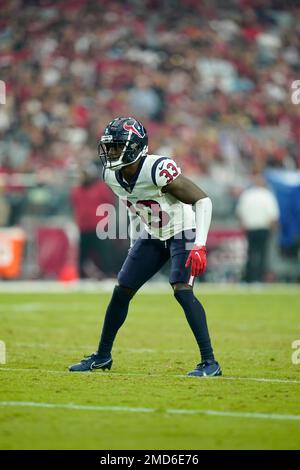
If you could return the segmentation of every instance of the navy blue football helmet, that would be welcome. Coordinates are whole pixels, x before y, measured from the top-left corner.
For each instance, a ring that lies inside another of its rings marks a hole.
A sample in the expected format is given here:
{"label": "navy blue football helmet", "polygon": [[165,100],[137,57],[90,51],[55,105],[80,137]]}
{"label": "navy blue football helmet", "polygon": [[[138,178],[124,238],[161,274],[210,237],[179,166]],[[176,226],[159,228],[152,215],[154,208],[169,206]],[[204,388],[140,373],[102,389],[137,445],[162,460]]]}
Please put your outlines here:
{"label": "navy blue football helmet", "polygon": [[148,139],[147,132],[143,125],[135,119],[131,117],[118,117],[109,123],[106,128],[98,143],[98,155],[105,169],[118,170],[135,162],[140,158],[146,155],[148,151]]}

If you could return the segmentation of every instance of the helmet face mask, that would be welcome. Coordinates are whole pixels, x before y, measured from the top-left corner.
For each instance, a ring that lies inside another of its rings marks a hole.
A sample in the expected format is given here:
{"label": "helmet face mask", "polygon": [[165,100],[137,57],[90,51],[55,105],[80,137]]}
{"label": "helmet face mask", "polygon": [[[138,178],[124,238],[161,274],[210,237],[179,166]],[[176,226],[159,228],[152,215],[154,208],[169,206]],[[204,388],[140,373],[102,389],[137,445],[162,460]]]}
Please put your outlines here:
{"label": "helmet face mask", "polygon": [[124,144],[122,143],[108,143],[106,144],[102,144],[105,148],[105,153],[107,157],[107,159],[109,163],[113,163],[119,160],[122,154],[124,148]]}
{"label": "helmet face mask", "polygon": [[98,155],[105,169],[110,169],[115,171],[134,163],[141,157],[146,155],[148,151],[148,138],[146,130],[140,123],[133,118],[129,117],[130,118],[117,118],[109,123],[99,141],[98,146]]}

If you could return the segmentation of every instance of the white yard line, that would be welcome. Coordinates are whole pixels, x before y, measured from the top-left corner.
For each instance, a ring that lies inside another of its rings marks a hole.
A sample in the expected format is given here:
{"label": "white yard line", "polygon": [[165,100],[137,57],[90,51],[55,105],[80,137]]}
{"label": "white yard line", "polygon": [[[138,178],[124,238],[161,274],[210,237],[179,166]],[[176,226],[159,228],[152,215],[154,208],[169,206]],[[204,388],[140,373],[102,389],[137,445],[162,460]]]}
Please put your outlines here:
{"label": "white yard line", "polygon": [[229,380],[238,381],[236,380],[243,381],[251,381],[260,382],[273,383],[296,384],[300,384],[300,380],[292,379],[280,379],[266,378],[246,377],[223,377],[225,376],[221,377],[223,380]]}
{"label": "white yard line", "polygon": [[[132,372],[133,373],[111,372],[94,371],[92,372],[88,372],[100,377],[108,377],[112,378],[115,376],[134,376],[138,377],[147,378],[163,377],[167,379],[171,377],[174,378],[183,378],[196,380],[202,380],[197,377],[189,377],[185,374],[174,374],[154,373],[144,374],[146,373]],[[203,380],[213,380],[220,381],[224,380],[237,381],[251,381],[264,383],[268,383],[293,384],[300,385],[300,380],[292,379],[263,378],[259,377],[231,377],[221,376],[223,377],[204,378]],[[80,376],[80,373],[71,373],[67,370],[56,370],[25,368],[20,368],[0,367],[0,373],[5,371],[10,372],[35,372],[39,374],[46,373],[63,375],[67,374],[71,376]]]}
{"label": "white yard line", "polygon": [[210,416],[255,419],[275,420],[288,421],[300,421],[300,415],[288,414],[265,413],[228,411],[214,410],[188,409],[175,409],[173,408],[161,409],[138,407],[113,406],[84,405],[69,403],[63,404],[53,403],[25,402],[21,401],[0,401],[0,407],[22,407],[31,408],[54,409],[80,410],[85,411],[117,412],[132,413],[163,413],[177,415],[201,415]]}

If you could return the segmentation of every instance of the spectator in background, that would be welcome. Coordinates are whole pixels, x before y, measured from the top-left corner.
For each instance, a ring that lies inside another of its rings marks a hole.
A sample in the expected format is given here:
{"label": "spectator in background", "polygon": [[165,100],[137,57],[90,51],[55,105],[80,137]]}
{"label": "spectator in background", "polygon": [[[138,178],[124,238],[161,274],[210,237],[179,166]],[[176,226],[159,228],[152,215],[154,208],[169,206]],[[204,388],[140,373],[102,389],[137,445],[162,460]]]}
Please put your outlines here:
{"label": "spectator in background", "polygon": [[248,243],[247,261],[246,265],[245,278],[245,282],[263,282],[266,270],[266,265],[268,249],[268,244],[272,231],[276,228],[279,216],[279,208],[275,197],[271,191],[267,188],[264,179],[260,174],[253,177],[253,185],[242,193],[237,204],[236,212],[242,226],[245,229]]}
{"label": "spectator in background", "polygon": [[71,200],[77,225],[80,233],[79,250],[79,270],[80,278],[94,277],[99,278],[109,275],[111,267],[110,265],[111,251],[108,246],[111,240],[101,240],[97,237],[96,228],[100,218],[96,216],[97,207],[101,204],[114,204],[114,197],[112,192],[104,182],[99,180],[99,175],[96,167],[93,163],[89,163],[81,170],[81,180],[79,185],[73,188],[71,195]]}
{"label": "spectator in background", "polygon": [[145,76],[137,76],[136,82],[134,87],[130,90],[128,98],[128,103],[129,107],[133,110],[133,115],[138,114],[141,116],[149,118],[153,120],[159,120],[162,112],[162,107],[163,101],[156,90],[151,85],[151,81]]}
{"label": "spectator in background", "polygon": [[[262,168],[268,165],[293,169],[300,168],[300,108],[292,103],[290,97],[291,83],[299,76],[300,58],[299,9],[296,2],[243,0],[203,2],[195,0],[180,0],[173,2],[152,0],[147,2],[108,0],[93,2],[85,0],[71,1],[7,1],[1,1],[0,58],[1,79],[6,83],[6,105],[0,107],[0,172],[4,155],[8,155],[11,172],[35,174],[41,167],[50,168],[59,175],[69,173],[70,165],[79,162],[84,148],[92,155],[99,132],[114,115],[131,115],[142,119],[151,137],[153,152],[166,146],[184,169],[199,175],[208,174],[219,155],[224,158],[224,166],[231,170],[231,160],[222,151],[230,145],[239,164],[236,168],[237,177],[254,170],[258,161]],[[211,157],[204,161],[201,154],[202,144],[213,131],[215,142],[207,142]],[[180,145],[182,133],[194,132],[188,146]],[[266,135],[272,135],[271,146]],[[229,145],[221,145],[225,137]]]}
{"label": "spectator in background", "polygon": [[10,208],[7,199],[6,199],[4,190],[5,188],[5,184],[4,179],[1,179],[1,174],[0,176],[0,227],[4,227],[8,224],[10,212]]}
{"label": "spectator in background", "polygon": [[[9,224],[19,224],[28,207],[26,191],[38,199],[32,202],[42,202],[40,198],[48,187],[28,191],[27,181],[36,181],[36,175],[45,170],[51,174],[47,184],[54,188],[46,204],[39,204],[39,215],[48,216],[67,211],[65,196],[73,183],[73,168],[95,157],[95,147],[100,131],[113,116],[131,115],[143,120],[152,142],[150,152],[174,157],[187,176],[209,181],[212,196],[223,200],[217,207],[218,222],[233,223],[235,198],[254,171],[271,167],[295,171],[300,169],[300,107],[291,101],[291,84],[300,74],[300,9],[296,1],[270,0],[199,1],[195,0],[158,1],[114,0],[95,2],[84,0],[30,0],[3,0],[1,4],[0,59],[1,80],[6,84],[6,105],[0,107],[0,171],[25,181],[23,188],[6,187],[6,197],[10,206]],[[122,249],[123,240],[113,243],[115,250]]]}

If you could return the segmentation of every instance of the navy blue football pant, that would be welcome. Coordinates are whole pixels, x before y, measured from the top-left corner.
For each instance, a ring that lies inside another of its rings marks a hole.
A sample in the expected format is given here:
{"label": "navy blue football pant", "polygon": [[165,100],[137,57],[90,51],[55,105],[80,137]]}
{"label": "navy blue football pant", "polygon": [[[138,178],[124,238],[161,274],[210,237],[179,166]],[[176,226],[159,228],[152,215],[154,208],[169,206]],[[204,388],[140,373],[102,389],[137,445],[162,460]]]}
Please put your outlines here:
{"label": "navy blue football pant", "polygon": [[130,250],[126,259],[118,275],[118,279],[119,285],[127,287],[136,291],[142,286],[160,270],[169,259],[171,260],[169,280],[170,284],[181,283],[188,283],[190,275],[190,268],[186,269],[185,265],[187,258],[195,237],[194,230],[187,230],[176,235],[165,241],[162,241],[156,238],[146,238],[145,231],[142,235],[134,244]]}
{"label": "navy blue football pant", "polygon": [[[133,245],[118,275],[119,285],[115,287],[112,298],[107,310],[98,351],[101,356],[108,356],[111,351],[114,339],[118,330],[125,321],[128,311],[129,302],[137,290],[141,287],[161,269],[170,258],[170,270],[169,281],[171,285],[178,284],[188,284],[190,276],[190,268],[185,268],[186,261],[194,240],[195,235],[193,230],[188,230],[172,237],[166,241],[162,241],[156,238],[141,237]],[[175,291],[175,297],[184,310],[188,322],[193,332],[201,351],[202,359],[213,359],[213,353],[210,342],[204,309],[191,290]]]}

